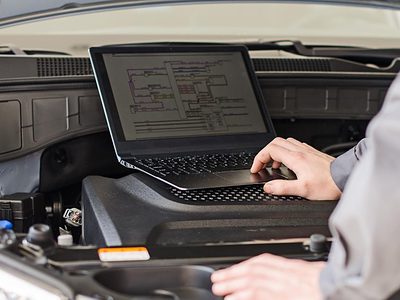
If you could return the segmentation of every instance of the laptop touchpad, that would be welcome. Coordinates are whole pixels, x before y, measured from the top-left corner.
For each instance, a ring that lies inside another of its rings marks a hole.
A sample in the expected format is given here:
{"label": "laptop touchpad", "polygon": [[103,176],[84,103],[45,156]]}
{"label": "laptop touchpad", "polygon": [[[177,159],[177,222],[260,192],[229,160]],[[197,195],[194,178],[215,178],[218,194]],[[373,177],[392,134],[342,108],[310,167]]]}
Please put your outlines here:
{"label": "laptop touchpad", "polygon": [[250,170],[240,170],[220,172],[214,173],[216,175],[223,178],[228,181],[235,185],[255,184],[260,183],[260,184],[276,179],[289,179],[285,176],[281,176],[283,175],[276,171],[269,168],[267,168],[255,174],[250,173]]}

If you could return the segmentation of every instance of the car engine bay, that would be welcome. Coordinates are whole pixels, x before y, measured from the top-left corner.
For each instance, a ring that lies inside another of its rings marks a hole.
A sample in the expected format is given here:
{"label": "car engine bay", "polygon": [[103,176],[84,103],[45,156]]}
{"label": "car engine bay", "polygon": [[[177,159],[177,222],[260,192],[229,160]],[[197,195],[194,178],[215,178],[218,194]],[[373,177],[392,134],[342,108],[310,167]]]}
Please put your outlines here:
{"label": "car engine bay", "polygon": [[[330,244],[328,218],[336,205],[335,201],[312,201],[299,197],[279,197],[265,194],[260,186],[251,186],[189,191],[178,190],[119,164],[115,156],[89,59],[54,53],[33,53],[9,49],[0,55],[0,182],[0,219],[12,220],[15,236],[2,232],[0,248],[9,250],[0,253],[0,262],[17,274],[29,274],[41,279],[50,291],[55,285],[65,299],[85,294],[90,299],[219,299],[210,292],[209,277],[212,271],[264,252],[276,253],[284,256],[309,260],[326,260]],[[253,65],[278,136],[295,138],[335,157],[349,150],[364,137],[369,122],[380,110],[389,87],[400,68],[400,60],[395,57],[397,53],[385,53],[379,56],[364,49],[310,49],[298,42],[285,43],[248,44]],[[287,50],[288,57],[277,57],[268,53]],[[64,246],[62,235],[73,236]],[[126,263],[120,256],[133,255]]]}

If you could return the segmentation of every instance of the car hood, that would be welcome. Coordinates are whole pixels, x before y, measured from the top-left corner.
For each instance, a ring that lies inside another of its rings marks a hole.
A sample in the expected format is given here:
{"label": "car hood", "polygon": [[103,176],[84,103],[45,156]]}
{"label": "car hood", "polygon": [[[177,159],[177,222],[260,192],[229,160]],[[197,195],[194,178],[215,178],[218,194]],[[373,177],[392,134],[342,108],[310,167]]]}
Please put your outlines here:
{"label": "car hood", "polygon": [[[61,15],[79,13],[97,10],[103,10],[124,7],[150,5],[161,5],[185,3],[191,2],[195,3],[206,2],[248,2],[249,0],[245,1],[233,0],[234,1],[220,0],[216,0],[212,1],[208,0],[199,0],[195,1],[181,0],[119,0],[115,1],[103,0],[72,0],[26,0],[22,1],[8,0],[0,0],[0,27],[42,18],[55,17]],[[311,1],[289,0],[280,0],[282,1],[273,0],[272,2],[294,2],[313,3],[340,4],[350,6],[370,6],[400,9],[400,0],[347,0],[343,1],[325,0]]]}

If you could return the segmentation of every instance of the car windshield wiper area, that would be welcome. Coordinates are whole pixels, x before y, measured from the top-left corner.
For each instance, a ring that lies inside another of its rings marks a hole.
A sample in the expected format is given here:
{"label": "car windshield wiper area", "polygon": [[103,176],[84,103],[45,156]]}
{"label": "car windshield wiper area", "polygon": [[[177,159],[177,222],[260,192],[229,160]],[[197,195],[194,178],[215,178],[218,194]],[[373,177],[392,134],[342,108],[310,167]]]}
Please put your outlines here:
{"label": "car windshield wiper area", "polygon": [[66,55],[70,55],[70,54],[63,52],[59,51],[47,50],[30,50],[22,49],[18,47],[11,45],[0,45],[0,55],[60,55],[64,56]]}
{"label": "car windshield wiper area", "polygon": [[318,45],[304,45],[301,41],[283,40],[278,41],[273,41],[249,43],[246,44],[249,50],[280,50],[308,57],[326,57],[337,58],[359,63],[364,64],[374,65],[380,68],[384,68],[390,70],[395,59],[400,58],[400,49],[392,48],[373,49],[369,48],[346,46]]}

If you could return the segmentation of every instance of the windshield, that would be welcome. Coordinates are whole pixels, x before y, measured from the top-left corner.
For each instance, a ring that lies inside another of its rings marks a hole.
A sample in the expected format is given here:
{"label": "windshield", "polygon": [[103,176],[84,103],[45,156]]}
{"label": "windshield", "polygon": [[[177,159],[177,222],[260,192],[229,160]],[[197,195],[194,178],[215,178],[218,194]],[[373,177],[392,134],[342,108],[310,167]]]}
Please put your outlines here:
{"label": "windshield", "polygon": [[306,44],[378,47],[400,47],[400,23],[399,12],[387,9],[311,4],[247,3],[211,3],[206,4],[189,4],[139,7],[61,17],[17,25],[0,29],[1,45],[11,44],[23,49],[41,49],[62,51],[76,55],[86,56],[88,47],[96,45],[157,41],[193,41],[246,42],[280,40],[286,39],[299,40]]}

